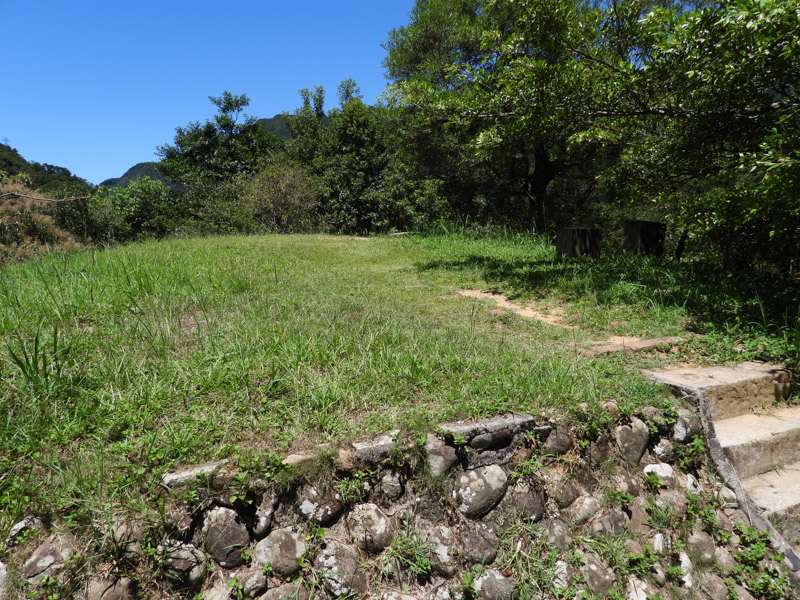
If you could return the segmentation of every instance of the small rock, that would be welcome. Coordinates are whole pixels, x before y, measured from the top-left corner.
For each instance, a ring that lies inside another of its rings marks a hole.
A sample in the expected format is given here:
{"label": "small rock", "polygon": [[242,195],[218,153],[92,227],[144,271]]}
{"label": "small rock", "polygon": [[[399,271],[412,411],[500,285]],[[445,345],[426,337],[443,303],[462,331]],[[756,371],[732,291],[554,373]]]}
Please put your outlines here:
{"label": "small rock", "polygon": [[259,565],[236,573],[236,578],[238,583],[241,587],[241,591],[245,598],[254,598],[260,594],[267,590],[269,582],[263,568]]}
{"label": "small rock", "polygon": [[549,517],[543,521],[546,541],[560,550],[564,551],[572,544],[572,539],[569,528],[566,523],[557,518]]}
{"label": "small rock", "polygon": [[558,560],[555,564],[553,583],[553,587],[557,590],[561,591],[565,590],[571,586],[575,576],[575,569],[566,562],[562,560]]}
{"label": "small rock", "polygon": [[496,548],[499,543],[495,535],[487,530],[482,531],[469,529],[463,529],[460,534],[463,556],[469,563],[478,564],[489,565],[493,563],[496,557]]}
{"label": "small rock", "polygon": [[652,546],[654,551],[658,554],[663,556],[667,554],[671,551],[671,541],[662,533],[660,532],[655,534],[652,541]]}
{"label": "small rock", "polygon": [[321,495],[316,488],[310,486],[303,489],[298,495],[299,502],[298,509],[301,515],[310,521],[324,527],[334,524],[339,518],[344,510],[344,506],[338,493],[332,491],[325,495]]}
{"label": "small rock", "polygon": [[733,590],[737,599],[738,600],[755,600],[755,598],[748,592],[746,588],[740,585],[736,584],[733,586]]}
{"label": "small rock", "polygon": [[614,479],[614,489],[618,492],[624,494],[628,494],[636,498],[641,492],[641,484],[628,473],[621,473]]}
{"label": "small rock", "polygon": [[612,401],[606,401],[601,406],[602,411],[610,415],[614,421],[620,415],[620,411],[619,407],[616,402]]}
{"label": "small rock", "polygon": [[142,535],[140,527],[120,516],[114,519],[111,525],[111,537],[115,552],[123,556],[131,557],[142,553],[141,540]]}
{"label": "small rock", "polygon": [[26,532],[33,532],[42,529],[44,524],[41,518],[31,515],[27,515],[20,521],[11,527],[6,540],[7,545],[14,543],[19,536]]}
{"label": "small rock", "polygon": [[557,425],[550,433],[547,438],[543,448],[543,453],[546,454],[559,456],[568,452],[573,447],[573,441],[567,429]]}
{"label": "small rock", "polygon": [[403,489],[401,479],[399,473],[388,471],[383,477],[381,481],[381,490],[390,500],[397,500],[403,494]]}
{"label": "small rock", "polygon": [[227,459],[180,471],[165,473],[162,478],[163,485],[169,488],[178,487],[184,485],[196,483],[199,477],[208,478],[212,477],[222,466],[228,463]]}
{"label": "small rock", "polygon": [[231,600],[231,588],[226,580],[220,577],[215,580],[212,585],[205,587],[202,592],[202,600]]}
{"label": "small rock", "polygon": [[392,432],[394,433],[381,436],[374,440],[367,442],[353,442],[352,447],[355,458],[358,462],[371,465],[377,464],[389,458],[392,450],[396,447],[397,443],[396,436],[398,432]]}
{"label": "small rock", "polygon": [[672,442],[666,439],[661,439],[658,444],[654,447],[653,452],[659,460],[666,462],[671,461],[674,456],[674,448]]}
{"label": "small rock", "polygon": [[301,468],[314,462],[317,458],[317,454],[311,453],[296,453],[288,455],[282,462],[286,466],[297,469]]}
{"label": "small rock", "polygon": [[234,568],[244,564],[243,550],[249,546],[250,541],[246,526],[241,521],[235,511],[225,507],[217,507],[207,513],[204,526],[205,538],[204,546],[206,550],[217,563],[224,568]]}
{"label": "small rock", "polygon": [[479,434],[470,440],[470,447],[479,451],[496,450],[510,446],[513,441],[513,434],[509,429],[505,428],[498,431]]}
{"label": "small rock", "polygon": [[457,542],[455,537],[450,529],[444,526],[437,526],[431,532],[427,541],[433,547],[431,555],[433,571],[434,574],[448,579],[454,576],[456,572],[456,564],[453,554]]}
{"label": "small rock", "polygon": [[255,546],[253,557],[258,564],[269,566],[275,573],[283,577],[289,577],[298,573],[301,569],[301,560],[308,549],[303,535],[288,528],[281,528],[273,531]]}
{"label": "small rock", "polygon": [[681,578],[684,587],[691,589],[694,583],[693,566],[688,554],[684,552],[679,552],[678,557],[680,566],[684,573],[683,577]]}
{"label": "small rock", "polygon": [[0,562],[0,600],[4,600],[7,596],[7,587],[8,573],[6,565],[2,562]]}
{"label": "small rock", "polygon": [[375,553],[380,552],[391,544],[394,534],[393,528],[388,518],[375,504],[369,503],[355,506],[346,519],[351,538],[355,541],[362,550]]}
{"label": "small rock", "polygon": [[585,578],[587,587],[596,594],[603,596],[614,586],[615,580],[614,574],[604,567],[602,563],[595,557],[588,553],[585,557],[585,563],[582,568],[581,572]]}
{"label": "small rock", "polygon": [[726,576],[730,575],[737,566],[737,562],[725,548],[721,546],[715,547],[715,559],[720,568],[722,574]]}
{"label": "small rock", "polygon": [[271,589],[261,596],[258,600],[309,600],[310,596],[308,590],[304,587],[302,583],[293,583],[287,583]]}
{"label": "small rock", "polygon": [[529,483],[524,481],[517,481],[509,490],[503,503],[503,507],[507,507],[509,511],[523,520],[534,523],[539,521],[542,517],[544,512],[545,502],[544,497],[541,491]]}
{"label": "small rock", "polygon": [[646,582],[636,578],[632,578],[628,581],[627,590],[627,600],[649,600],[655,592]]}
{"label": "small rock", "polygon": [[682,492],[677,490],[667,490],[659,493],[659,494],[655,499],[655,504],[660,508],[669,510],[674,517],[683,517],[686,513],[688,502],[686,495]]}
{"label": "small rock", "polygon": [[355,550],[335,540],[330,540],[315,561],[324,586],[334,597],[346,596],[365,593],[367,589],[367,581],[364,573],[359,566],[358,556]]}
{"label": "small rock", "polygon": [[120,579],[95,577],[89,581],[87,586],[85,600],[130,600],[136,597],[135,586],[132,580],[126,577],[118,578]]}
{"label": "small rock", "polygon": [[593,537],[611,537],[621,535],[628,530],[629,519],[623,510],[617,507],[605,510],[598,514],[591,522],[591,533]]}
{"label": "small rock", "polygon": [[701,422],[698,416],[686,410],[682,409],[678,411],[678,416],[674,427],[673,436],[674,441],[684,444],[692,441],[695,436],[700,434],[702,430]]}
{"label": "small rock", "polygon": [[504,576],[500,571],[493,569],[489,569],[474,581],[474,586],[477,598],[484,600],[514,600],[520,596],[516,591],[516,582],[512,578]]}
{"label": "small rock", "polygon": [[428,457],[428,465],[430,472],[433,477],[440,477],[446,474],[449,470],[458,460],[456,450],[434,435],[428,434],[425,447]]}
{"label": "small rock", "polygon": [[728,589],[723,579],[711,572],[706,572],[701,587],[711,600],[727,600],[728,596]]}
{"label": "small rock", "polygon": [[696,528],[690,535],[687,541],[687,546],[694,551],[697,558],[702,565],[707,565],[712,564],[715,558],[715,545],[713,539],[705,532]]}
{"label": "small rock", "polygon": [[458,479],[453,493],[459,505],[459,509],[462,513],[471,518],[479,518],[485,515],[498,504],[505,494],[507,487],[507,477],[504,471],[500,466],[495,464],[464,472]]}
{"label": "small rock", "polygon": [[577,499],[571,506],[569,510],[569,514],[576,525],[582,525],[589,521],[602,507],[600,502],[592,496],[584,495]]}
{"label": "small rock", "polygon": [[23,565],[23,575],[30,583],[38,583],[45,577],[52,577],[64,569],[67,562],[74,554],[71,540],[64,536],[52,535],[40,545]]}
{"label": "small rock", "polygon": [[662,487],[670,488],[674,486],[676,478],[674,470],[671,465],[664,463],[658,463],[644,466],[644,473],[646,474],[653,473],[657,478]]}
{"label": "small rock", "polygon": [[418,600],[416,596],[405,594],[395,591],[389,591],[380,596],[381,600]]}
{"label": "small rock", "polygon": [[630,524],[632,533],[638,536],[642,536],[649,532],[649,517],[647,511],[648,502],[647,498],[643,496],[639,496],[628,506],[631,513]]}
{"label": "small rock", "polygon": [[653,575],[653,579],[656,584],[662,587],[666,585],[667,580],[666,575],[666,571],[660,563],[657,563],[651,566],[651,570]]}
{"label": "small rock", "polygon": [[278,497],[269,493],[265,493],[259,506],[256,510],[253,528],[253,533],[256,539],[262,539],[269,531],[271,527],[275,511],[278,501]]}
{"label": "small rock", "polygon": [[555,502],[559,508],[563,509],[568,507],[577,499],[580,494],[580,489],[573,479],[565,479],[561,477],[557,477],[550,481],[547,486],[549,495]]}
{"label": "small rock", "polygon": [[643,554],[643,548],[637,540],[633,539],[629,539],[627,543],[628,549],[629,554],[638,556]]}
{"label": "small rock", "polygon": [[722,486],[720,490],[720,495],[723,501],[727,507],[735,508],[738,507],[738,501],[735,492],[727,486]]}
{"label": "small rock", "polygon": [[650,437],[649,430],[646,424],[635,417],[631,419],[631,426],[624,425],[618,426],[615,430],[617,445],[624,460],[633,466],[638,465],[646,449]]}
{"label": "small rock", "polygon": [[593,466],[598,466],[606,462],[612,458],[612,446],[608,436],[604,432],[598,436],[598,438],[590,443],[589,450],[589,460]]}
{"label": "small rock", "polygon": [[169,541],[165,544],[158,546],[157,552],[162,558],[162,571],[167,580],[179,587],[198,589],[206,577],[207,563],[205,555],[197,548],[191,544]]}

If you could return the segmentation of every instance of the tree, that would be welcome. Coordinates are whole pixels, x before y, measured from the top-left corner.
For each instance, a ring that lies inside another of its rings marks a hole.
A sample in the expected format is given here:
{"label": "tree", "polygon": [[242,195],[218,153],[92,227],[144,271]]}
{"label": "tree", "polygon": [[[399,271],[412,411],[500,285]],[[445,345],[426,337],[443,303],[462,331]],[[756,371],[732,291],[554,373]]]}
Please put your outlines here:
{"label": "tree", "polygon": [[243,113],[250,101],[246,95],[234,95],[226,91],[219,97],[208,97],[218,111],[214,118],[203,123],[194,122],[184,127],[177,127],[173,143],[159,146],[156,154],[162,158],[158,168],[166,177],[190,187],[203,183],[217,184],[226,181],[239,174],[253,172],[260,157],[281,146],[282,142],[279,138],[266,133],[255,117]]}

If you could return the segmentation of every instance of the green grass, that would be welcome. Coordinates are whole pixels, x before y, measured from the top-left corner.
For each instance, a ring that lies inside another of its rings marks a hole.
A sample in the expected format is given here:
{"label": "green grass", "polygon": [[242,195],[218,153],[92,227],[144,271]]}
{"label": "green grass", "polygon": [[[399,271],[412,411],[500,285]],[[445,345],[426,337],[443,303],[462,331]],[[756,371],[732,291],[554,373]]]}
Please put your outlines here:
{"label": "green grass", "polygon": [[[408,431],[426,430],[447,419],[475,418],[511,411],[571,410],[586,402],[591,416],[602,401],[614,399],[626,410],[645,403],[665,401],[661,391],[640,378],[630,358],[582,359],[574,345],[610,331],[607,321],[625,317],[631,329],[657,335],[678,332],[691,313],[692,299],[678,303],[673,292],[649,290],[641,279],[653,268],[669,271],[669,265],[640,259],[558,262],[543,238],[513,235],[486,237],[452,233],[429,237],[359,239],[325,236],[250,236],[149,242],[97,252],[61,254],[6,268],[0,275],[0,536],[27,510],[78,526],[121,505],[136,507],[159,494],[157,482],[164,471],[178,464],[264,452],[283,453],[372,434],[395,427]],[[565,330],[517,316],[490,313],[491,304],[453,295],[461,286],[475,286],[566,305],[568,317],[586,331]],[[602,284],[602,267],[634,270],[629,282],[613,274]],[[676,274],[675,290],[687,284]]]}

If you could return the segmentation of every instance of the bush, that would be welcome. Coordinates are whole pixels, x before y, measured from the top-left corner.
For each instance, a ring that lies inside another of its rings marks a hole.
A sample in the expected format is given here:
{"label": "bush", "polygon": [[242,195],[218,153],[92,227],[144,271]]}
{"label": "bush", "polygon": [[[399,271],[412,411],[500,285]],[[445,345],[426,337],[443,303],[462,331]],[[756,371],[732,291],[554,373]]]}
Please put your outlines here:
{"label": "bush", "polygon": [[324,221],[319,212],[321,185],[317,178],[307,173],[299,166],[287,160],[278,158],[270,158],[262,162],[261,167],[254,175],[240,177],[237,181],[239,202],[260,226],[268,231],[286,233],[315,231],[324,227]]}
{"label": "bush", "polygon": [[185,197],[174,192],[158,181],[145,177],[131,182],[127,187],[113,188],[98,188],[90,198],[58,203],[54,212],[58,225],[76,235],[102,243],[117,241],[128,241],[147,234],[161,237],[175,230],[186,216]]}

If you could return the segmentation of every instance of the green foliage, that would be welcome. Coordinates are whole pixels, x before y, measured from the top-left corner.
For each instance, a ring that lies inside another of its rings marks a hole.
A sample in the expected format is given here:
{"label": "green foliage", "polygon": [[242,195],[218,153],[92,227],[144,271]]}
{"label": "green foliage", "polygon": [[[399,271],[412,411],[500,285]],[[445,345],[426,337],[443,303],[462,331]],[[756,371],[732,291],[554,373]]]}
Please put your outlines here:
{"label": "green foliage", "polygon": [[92,186],[84,180],[74,175],[66,168],[52,165],[26,161],[17,151],[6,144],[0,143],[0,173],[5,173],[12,176],[20,175],[24,176],[30,188],[48,194],[63,195],[64,190],[69,190],[75,193],[68,195],[81,195],[91,190]]}
{"label": "green foliage", "polygon": [[417,583],[418,580],[425,580],[431,576],[432,568],[432,556],[434,548],[431,544],[424,543],[419,540],[416,533],[411,531],[407,523],[404,531],[395,536],[390,547],[387,549],[384,560],[394,563],[400,571],[409,573],[409,584]]}
{"label": "green foliage", "polygon": [[238,201],[252,215],[252,219],[267,231],[284,233],[309,232],[324,228],[324,221],[320,213],[321,186],[319,180],[305,171],[298,165],[290,161],[276,157],[271,157],[263,160],[258,171],[250,175],[240,177],[236,180]]}
{"label": "green foliage", "polygon": [[[785,576],[781,575],[774,563],[780,564],[782,557],[769,552],[769,533],[765,531],[759,531],[753,527],[744,527],[737,523],[736,530],[740,538],[740,550],[733,555],[738,564],[733,573],[734,581],[746,587],[754,596],[768,600],[779,600],[790,596],[791,587]],[[767,561],[773,561],[772,565]]]}
{"label": "green foliage", "polygon": [[172,191],[161,182],[144,176],[125,187],[109,188],[98,187],[89,198],[56,204],[54,215],[58,225],[84,239],[100,243],[129,241],[147,235],[161,237],[175,231],[186,218],[186,197]]}

